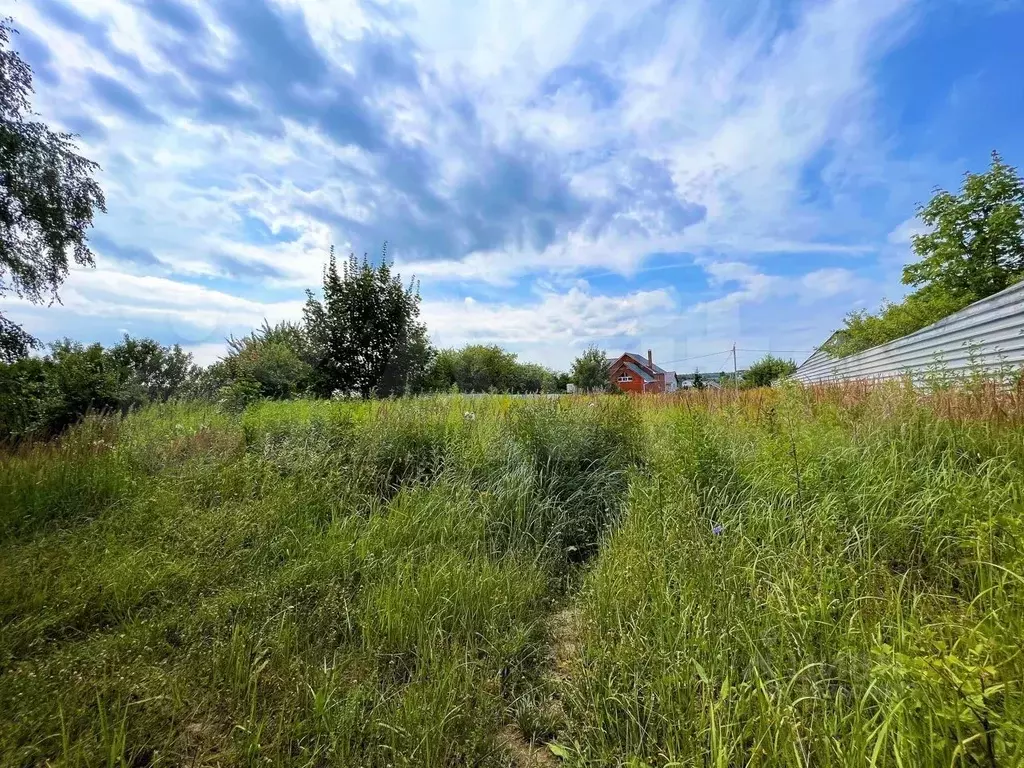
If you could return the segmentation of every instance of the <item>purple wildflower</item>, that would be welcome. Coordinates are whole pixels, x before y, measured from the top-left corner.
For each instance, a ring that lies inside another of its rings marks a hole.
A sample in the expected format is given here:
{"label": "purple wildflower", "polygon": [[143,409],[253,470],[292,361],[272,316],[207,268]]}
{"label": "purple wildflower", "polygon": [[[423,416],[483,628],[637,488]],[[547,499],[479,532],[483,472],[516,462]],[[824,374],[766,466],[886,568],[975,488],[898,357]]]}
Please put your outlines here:
{"label": "purple wildflower", "polygon": [[714,524],[711,530],[712,534],[718,536],[722,534],[725,528],[720,524]]}

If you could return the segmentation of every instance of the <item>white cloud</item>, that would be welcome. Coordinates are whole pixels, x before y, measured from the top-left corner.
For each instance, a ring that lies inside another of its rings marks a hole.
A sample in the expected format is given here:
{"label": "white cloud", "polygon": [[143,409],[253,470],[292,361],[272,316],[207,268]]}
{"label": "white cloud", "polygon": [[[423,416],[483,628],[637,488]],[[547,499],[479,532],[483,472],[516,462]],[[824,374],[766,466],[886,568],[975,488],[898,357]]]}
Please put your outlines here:
{"label": "white cloud", "polygon": [[561,342],[572,347],[593,339],[617,336],[634,336],[652,327],[652,323],[660,324],[665,313],[675,309],[676,304],[670,293],[664,290],[639,291],[619,296],[593,295],[587,284],[581,281],[564,293],[548,290],[541,292],[538,300],[523,304],[485,303],[467,297],[461,301],[428,301],[423,304],[422,317],[430,330],[435,343],[445,346],[459,346],[465,343],[495,343],[518,344],[533,342]]}
{"label": "white cloud", "polygon": [[908,219],[902,222],[889,233],[887,237],[887,243],[896,246],[909,246],[912,242],[913,236],[925,234],[928,231],[926,226],[916,216]]}
{"label": "white cloud", "polygon": [[[805,163],[824,147],[842,155],[848,127],[870,119],[870,65],[894,38],[911,0],[837,0],[804,4],[791,28],[780,31],[780,13],[767,4],[741,22],[719,3],[706,0],[653,10],[646,4],[557,2],[540,6],[511,1],[471,7],[455,2],[414,3],[397,23],[420,47],[419,63],[428,79],[425,94],[393,113],[398,120],[420,113],[418,134],[443,169],[459,178],[478,170],[460,163],[447,95],[467,94],[485,130],[499,145],[523,135],[554,151],[570,181],[599,195],[600,179],[620,179],[630,158],[640,154],[668,165],[681,197],[707,206],[708,224],[687,234],[596,237],[572,231],[548,253],[530,254],[510,244],[498,249],[506,262],[520,262],[530,271],[562,249],[574,255],[560,267],[598,266],[629,271],[664,239],[681,248],[745,247],[769,240],[802,243],[806,249],[830,248],[820,213],[800,205],[800,173]],[[365,205],[392,184],[361,152],[338,147],[307,126],[288,124],[280,141],[270,141],[237,128],[177,119],[165,127],[133,126],[108,114],[111,136],[91,146],[108,169],[104,179],[112,203],[111,222],[121,234],[162,240],[160,249],[177,254],[197,244],[193,258],[216,258],[194,235],[202,232],[211,240],[238,238],[236,209],[305,227],[318,226],[301,208],[314,202],[357,220],[371,220],[382,211]],[[619,103],[610,111],[571,96],[537,100],[546,77],[558,67],[610,54],[608,75],[619,87]],[[352,40],[376,22],[347,5],[292,0],[288,5],[303,12],[322,49],[344,62],[346,48],[337,41]],[[155,31],[141,7],[105,0],[89,15],[113,20],[119,44],[156,70],[175,66],[144,43]],[[64,72],[74,83],[87,68],[111,70],[84,39],[59,31]],[[286,259],[267,249],[296,279],[316,272],[305,251]],[[333,225],[339,245],[376,248],[376,243],[355,243],[358,233]],[[473,257],[488,258],[482,253],[452,254],[451,262],[468,261],[462,277],[477,278]],[[82,96],[67,88],[55,100],[64,111]],[[206,174],[225,184],[197,191],[193,177]],[[116,168],[122,152],[133,162],[128,173]],[[613,247],[623,254],[612,260],[604,254]],[[585,157],[596,149],[607,159]]]}
{"label": "white cloud", "polygon": [[184,350],[192,355],[194,363],[201,366],[208,366],[223,358],[227,352],[227,347],[224,341],[187,345],[183,346]]}
{"label": "white cloud", "polygon": [[[170,33],[147,16],[146,4],[100,0],[79,9],[93,20],[109,21],[111,40],[150,72],[146,78],[117,67],[84,36],[58,28],[37,9],[26,6],[18,19],[59,51],[60,88],[39,88],[38,108],[51,119],[86,112],[107,132],[83,139],[87,154],[101,162],[110,212],[98,225],[120,244],[147,248],[163,263],[157,267],[102,263],[96,272],[75,272],[63,291],[65,316],[134,318],[211,355],[215,339],[270,319],[299,316],[302,288],[317,285],[327,248],[375,250],[385,236],[393,241],[400,271],[424,281],[424,319],[443,344],[480,339],[535,349],[571,349],[588,339],[667,333],[671,318],[706,320],[781,299],[798,304],[871,290],[845,265],[885,248],[890,216],[854,232],[843,204],[808,194],[808,187],[855,196],[861,184],[875,183],[888,163],[874,123],[873,67],[913,22],[915,0],[818,0],[730,4],[712,0],[675,3],[557,0],[542,4],[508,0],[469,5],[458,0],[431,0],[388,6],[387,17],[354,0],[276,0],[276,5],[303,15],[319,50],[341,74],[353,72],[361,42],[375,35],[397,41],[412,63],[421,88],[373,83],[366,100],[383,114],[389,149],[362,148],[331,139],[321,123],[286,114],[272,132],[202,114],[198,107],[176,107],[166,77],[181,75],[179,58],[166,51]],[[585,285],[524,296],[521,286],[546,278],[566,280],[592,269],[629,277],[641,275],[651,253],[692,253],[709,277],[708,297],[683,306],[673,290],[649,287],[603,296]],[[164,117],[165,124],[135,124],[95,98],[87,83],[91,70],[117,77]],[[193,2],[211,33],[201,54],[211,66],[226,61],[241,43],[211,5]],[[458,282],[501,285],[508,294],[499,302],[441,300],[433,285]],[[255,219],[274,233],[295,232],[293,242],[266,241],[246,230]],[[770,263],[781,255],[801,258],[794,277],[781,277]],[[260,95],[240,83],[231,93],[245,106],[259,105]],[[595,69],[561,87],[551,86],[553,74]],[[296,290],[295,301],[261,301],[280,289]],[[503,185],[521,185],[517,196],[494,194]],[[707,218],[696,224],[693,205],[705,206]],[[217,290],[185,282],[216,279]],[[190,95],[202,85],[181,78]],[[523,165],[501,165],[506,155]]]}
{"label": "white cloud", "polygon": [[[42,312],[51,319],[62,318],[72,336],[78,319],[107,319],[115,329],[130,320],[137,329],[139,322],[158,329],[163,341],[191,346],[225,338],[231,334],[245,333],[267,320],[272,323],[301,318],[303,301],[260,302],[192,284],[161,277],[135,275],[104,268],[92,270],[75,269],[60,291],[61,303],[42,309],[20,300],[12,302],[15,310],[12,314],[19,323]],[[135,330],[133,335],[145,335]]]}

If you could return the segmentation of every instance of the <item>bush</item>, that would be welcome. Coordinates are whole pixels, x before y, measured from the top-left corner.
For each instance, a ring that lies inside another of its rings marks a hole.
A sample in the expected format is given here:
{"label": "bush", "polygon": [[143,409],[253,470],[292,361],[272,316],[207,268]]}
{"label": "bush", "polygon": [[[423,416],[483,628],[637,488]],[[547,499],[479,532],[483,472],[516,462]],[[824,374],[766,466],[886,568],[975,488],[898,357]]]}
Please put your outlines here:
{"label": "bush", "polygon": [[520,362],[516,355],[496,345],[469,344],[459,349],[442,349],[433,359],[426,375],[425,387],[434,392],[551,393],[564,390],[567,379],[563,375],[537,364]]}
{"label": "bush", "polygon": [[228,340],[229,355],[209,368],[209,376],[222,397],[234,404],[245,404],[259,398],[284,399],[305,393],[310,389],[313,370],[309,362],[309,349],[305,332],[301,326],[293,323],[283,322],[273,326],[265,323],[261,328],[242,338]]}
{"label": "bush", "polygon": [[107,354],[117,379],[117,397],[120,410],[125,411],[151,402],[165,402],[183,392],[190,381],[196,377],[198,370],[192,363],[192,357],[176,344],[167,348],[150,338],[132,339],[126,334],[121,342],[111,348]]}
{"label": "bush", "polygon": [[49,355],[43,358],[24,358],[0,367],[0,442],[13,443],[28,438],[47,438],[59,434],[91,412],[117,411],[123,413],[150,402],[163,402],[184,391],[197,370],[191,363],[191,356],[179,347],[164,347],[150,339],[132,339],[126,336],[123,341],[107,351],[100,344],[84,345],[66,339],[53,344]]}
{"label": "bush", "polygon": [[756,362],[743,373],[742,387],[746,388],[767,387],[778,379],[786,377],[795,372],[797,367],[794,361],[774,357],[770,353]]}

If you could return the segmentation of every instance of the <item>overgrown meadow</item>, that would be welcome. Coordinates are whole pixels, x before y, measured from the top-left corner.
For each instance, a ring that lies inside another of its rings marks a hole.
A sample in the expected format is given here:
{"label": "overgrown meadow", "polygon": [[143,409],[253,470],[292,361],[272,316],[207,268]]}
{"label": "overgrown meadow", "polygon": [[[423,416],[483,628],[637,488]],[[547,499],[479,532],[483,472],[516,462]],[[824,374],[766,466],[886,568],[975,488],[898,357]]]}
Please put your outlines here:
{"label": "overgrown meadow", "polygon": [[0,759],[3,765],[583,766],[1024,766],[1024,411],[1014,397],[947,393],[927,398],[895,384],[878,390],[855,387],[688,393],[675,399],[608,396],[571,398],[441,397],[372,402],[261,402],[236,415],[201,404],[156,405],[122,418],[90,418],[54,442],[20,446],[0,457]]}

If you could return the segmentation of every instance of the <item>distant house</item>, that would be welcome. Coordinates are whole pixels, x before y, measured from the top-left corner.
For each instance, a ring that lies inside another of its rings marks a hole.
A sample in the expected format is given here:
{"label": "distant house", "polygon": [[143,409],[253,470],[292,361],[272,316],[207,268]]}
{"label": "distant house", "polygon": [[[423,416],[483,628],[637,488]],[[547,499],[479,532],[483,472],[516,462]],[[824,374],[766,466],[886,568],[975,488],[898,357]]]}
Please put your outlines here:
{"label": "distant house", "polygon": [[[708,374],[700,373],[703,386],[710,389],[721,389],[722,385],[717,374]],[[695,378],[693,374],[685,375],[676,374],[677,385],[679,389],[690,389],[694,388],[694,384]]]}
{"label": "distant house", "polygon": [[617,358],[608,359],[607,363],[610,382],[624,392],[641,394],[646,393],[654,393],[658,394],[677,391],[677,377],[674,371],[667,371],[654,363],[652,351],[648,350],[646,358],[636,353],[625,353]]}

